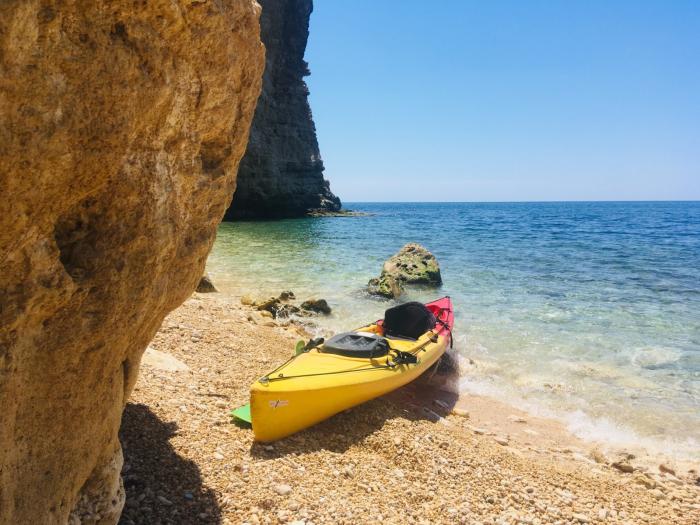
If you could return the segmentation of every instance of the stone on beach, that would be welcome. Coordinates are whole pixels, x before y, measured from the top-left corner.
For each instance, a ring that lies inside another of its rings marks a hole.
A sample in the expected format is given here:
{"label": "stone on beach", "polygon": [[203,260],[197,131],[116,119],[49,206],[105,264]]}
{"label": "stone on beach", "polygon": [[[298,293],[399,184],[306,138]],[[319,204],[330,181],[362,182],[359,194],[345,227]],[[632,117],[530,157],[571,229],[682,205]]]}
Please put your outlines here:
{"label": "stone on beach", "polygon": [[280,301],[279,297],[270,297],[260,301],[256,301],[254,304],[258,311],[267,311],[273,313],[279,305],[281,301]]}
{"label": "stone on beach", "polygon": [[631,464],[626,461],[616,461],[611,464],[612,466],[613,467],[621,472],[626,473],[630,473],[634,472],[634,468]]}
{"label": "stone on beach", "polygon": [[278,495],[283,496],[290,494],[292,491],[292,487],[286,484],[278,484],[273,487],[273,489]]}
{"label": "stone on beach", "polygon": [[181,372],[188,371],[189,367],[184,363],[169,353],[159,351],[149,346],[144,353],[142,357],[142,364],[158,370],[170,372]]}
{"label": "stone on beach", "polygon": [[658,468],[660,472],[667,474],[672,474],[670,475],[676,476],[676,471],[672,468],[664,464],[659,464]]}
{"label": "stone on beach", "polygon": [[209,275],[207,273],[201,277],[196,289],[196,292],[201,293],[214,293],[218,292],[211,279]]}
{"label": "stone on beach", "polygon": [[457,407],[456,407],[452,409],[452,414],[464,418],[469,418],[469,413],[467,410]]}
{"label": "stone on beach", "polygon": [[259,311],[261,315],[267,317],[287,319],[293,315],[298,315],[307,316],[315,314],[322,314],[327,315],[331,313],[331,308],[325,299],[318,299],[314,298],[306,300],[298,306],[292,302],[296,297],[292,291],[282,291],[279,296],[273,296],[260,300],[255,300],[248,295],[244,295],[241,299],[241,304],[253,307]]}

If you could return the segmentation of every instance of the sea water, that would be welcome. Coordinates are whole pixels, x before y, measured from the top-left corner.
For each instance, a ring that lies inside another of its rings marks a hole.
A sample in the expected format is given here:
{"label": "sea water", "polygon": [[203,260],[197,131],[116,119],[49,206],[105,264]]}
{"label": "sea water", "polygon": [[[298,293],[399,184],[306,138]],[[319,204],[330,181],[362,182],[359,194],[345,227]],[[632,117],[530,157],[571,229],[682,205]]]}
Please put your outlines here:
{"label": "sea water", "polygon": [[700,202],[687,202],[581,203],[348,203],[346,207],[368,215],[221,224],[207,268],[220,291],[234,295],[272,296],[292,289],[299,298],[324,297],[333,308],[333,314],[321,321],[326,330],[346,330],[379,318],[392,303],[366,294],[367,280],[379,274],[384,261],[408,242],[420,242],[435,254],[442,268],[443,284],[440,289],[412,288],[401,300],[429,300],[450,294],[456,311],[455,344],[458,353],[475,364],[465,368],[459,386],[462,391],[501,398],[536,413],[560,418],[579,436],[620,445],[640,443],[656,451],[687,459],[700,460]]}

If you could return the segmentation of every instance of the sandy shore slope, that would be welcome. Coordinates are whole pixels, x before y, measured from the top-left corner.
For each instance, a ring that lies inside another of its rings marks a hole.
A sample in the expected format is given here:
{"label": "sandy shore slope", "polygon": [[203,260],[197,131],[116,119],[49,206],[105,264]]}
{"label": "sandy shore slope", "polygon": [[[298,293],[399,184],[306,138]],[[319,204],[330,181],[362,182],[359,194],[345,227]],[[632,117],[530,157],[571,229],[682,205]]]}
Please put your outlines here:
{"label": "sandy shore slope", "polygon": [[[215,294],[195,295],[166,319],[142,366],[139,381],[124,415],[121,435],[125,453],[124,478],[128,497],[121,523],[435,523],[597,523],[700,524],[700,486],[688,482],[688,474],[633,471],[624,474],[609,466],[552,422],[536,421],[503,405],[476,398],[460,399],[433,386],[441,381],[438,375],[339,415],[311,429],[271,445],[254,444],[251,431],[230,423],[229,410],[247,402],[248,388],[255,379],[288,357],[299,335],[294,327],[279,327],[233,300]],[[490,428],[479,427],[488,417]]]}

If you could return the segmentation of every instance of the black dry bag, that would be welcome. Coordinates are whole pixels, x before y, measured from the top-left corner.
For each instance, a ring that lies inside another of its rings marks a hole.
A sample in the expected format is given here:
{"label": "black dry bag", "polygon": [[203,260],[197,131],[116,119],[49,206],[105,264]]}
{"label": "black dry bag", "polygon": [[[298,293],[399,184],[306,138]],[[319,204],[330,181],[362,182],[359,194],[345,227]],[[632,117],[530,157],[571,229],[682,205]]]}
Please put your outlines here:
{"label": "black dry bag", "polygon": [[417,302],[408,302],[396,306],[386,310],[383,325],[385,336],[401,338],[416,339],[429,330],[433,329],[436,324],[436,319],[434,315],[424,304]]}

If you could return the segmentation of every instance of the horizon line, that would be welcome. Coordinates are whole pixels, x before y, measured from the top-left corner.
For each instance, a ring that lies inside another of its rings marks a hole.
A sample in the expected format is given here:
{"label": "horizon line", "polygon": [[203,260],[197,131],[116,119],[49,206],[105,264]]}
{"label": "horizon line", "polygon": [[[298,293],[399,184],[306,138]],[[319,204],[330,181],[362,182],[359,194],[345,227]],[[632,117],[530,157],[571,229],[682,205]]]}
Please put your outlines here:
{"label": "horizon line", "polygon": [[425,204],[429,203],[442,204],[501,204],[524,203],[699,203],[700,199],[649,199],[611,200],[590,200],[583,199],[579,200],[521,200],[503,201],[499,200],[467,201],[445,201],[433,200],[415,201],[411,200],[399,201],[367,200],[355,200],[341,201],[345,204]]}

